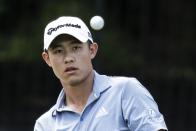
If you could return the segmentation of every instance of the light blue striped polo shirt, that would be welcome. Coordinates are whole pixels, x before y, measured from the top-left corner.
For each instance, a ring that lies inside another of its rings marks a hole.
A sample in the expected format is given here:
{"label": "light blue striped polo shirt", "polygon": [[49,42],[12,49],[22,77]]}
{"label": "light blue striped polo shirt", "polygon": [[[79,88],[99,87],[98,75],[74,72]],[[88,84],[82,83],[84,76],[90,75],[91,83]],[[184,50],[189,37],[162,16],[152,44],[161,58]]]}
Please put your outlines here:
{"label": "light blue striped polo shirt", "polygon": [[53,107],[39,118],[37,120],[34,127],[34,131],[158,131],[159,129],[163,129],[167,130],[166,124],[165,124],[163,116],[159,111],[156,103],[153,98],[147,90],[138,80],[134,78],[124,77],[111,77],[104,75],[100,75],[95,72],[95,76],[94,81],[93,90],[91,94],[88,99],[87,103],[84,109],[80,115],[68,107],[64,105],[64,99],[65,95],[63,89],[60,93],[56,103]]}

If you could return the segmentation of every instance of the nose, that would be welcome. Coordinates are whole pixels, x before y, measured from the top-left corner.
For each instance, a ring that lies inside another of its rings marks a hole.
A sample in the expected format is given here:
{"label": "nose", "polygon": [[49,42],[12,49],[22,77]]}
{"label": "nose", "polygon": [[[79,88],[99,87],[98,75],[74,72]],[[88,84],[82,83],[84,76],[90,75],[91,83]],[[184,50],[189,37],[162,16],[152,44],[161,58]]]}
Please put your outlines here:
{"label": "nose", "polygon": [[64,58],[64,62],[65,64],[72,63],[76,60],[75,59],[72,55],[68,55],[68,53]]}

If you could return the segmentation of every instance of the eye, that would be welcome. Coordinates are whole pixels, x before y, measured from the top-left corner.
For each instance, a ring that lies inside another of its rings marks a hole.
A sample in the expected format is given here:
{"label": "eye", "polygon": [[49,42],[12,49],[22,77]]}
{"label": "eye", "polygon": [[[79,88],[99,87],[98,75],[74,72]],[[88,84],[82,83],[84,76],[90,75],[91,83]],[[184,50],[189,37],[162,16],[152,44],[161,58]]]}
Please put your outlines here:
{"label": "eye", "polygon": [[73,46],[72,50],[75,51],[77,51],[82,48],[79,46]]}
{"label": "eye", "polygon": [[61,49],[55,49],[54,52],[54,54],[59,54],[63,52],[63,50]]}

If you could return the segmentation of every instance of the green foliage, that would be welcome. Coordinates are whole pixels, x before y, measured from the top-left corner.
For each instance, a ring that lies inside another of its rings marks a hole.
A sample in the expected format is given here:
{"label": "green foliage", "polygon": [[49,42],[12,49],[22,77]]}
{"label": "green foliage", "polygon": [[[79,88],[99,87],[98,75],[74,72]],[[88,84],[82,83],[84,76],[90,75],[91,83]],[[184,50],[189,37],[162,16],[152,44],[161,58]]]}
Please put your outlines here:
{"label": "green foliage", "polygon": [[[7,4],[10,6],[6,6],[2,0],[0,3],[0,17],[5,18],[5,27],[4,25],[5,30],[1,30],[0,33],[0,46],[1,44],[0,53],[0,61],[8,61],[12,60],[21,61],[36,61],[40,60],[40,58],[43,46],[43,35],[44,29],[47,23],[52,20],[57,18],[58,17],[63,15],[78,16],[82,18],[86,21],[88,22],[90,15],[90,10],[86,4],[86,3],[75,0],[69,0],[67,1],[48,1],[43,4],[40,5],[35,8],[28,9],[27,7],[31,7],[33,2],[20,2],[24,4],[22,6],[21,4],[21,9],[17,8],[18,9],[13,12],[12,7],[15,5],[11,5],[14,3]],[[11,15],[9,19],[8,18],[10,14],[11,13],[16,13],[17,20],[16,18],[13,22],[13,19]]]}

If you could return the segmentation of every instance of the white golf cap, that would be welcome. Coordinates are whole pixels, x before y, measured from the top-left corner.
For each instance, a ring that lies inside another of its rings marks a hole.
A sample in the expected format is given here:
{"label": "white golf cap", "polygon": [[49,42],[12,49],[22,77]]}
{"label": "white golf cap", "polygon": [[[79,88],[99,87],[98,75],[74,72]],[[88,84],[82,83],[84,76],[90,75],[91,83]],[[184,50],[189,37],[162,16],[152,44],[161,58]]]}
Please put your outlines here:
{"label": "white golf cap", "polygon": [[80,41],[83,42],[87,42],[89,40],[93,43],[92,35],[91,35],[90,31],[86,25],[81,19],[77,17],[67,16],[62,16],[51,22],[46,26],[44,34],[44,50],[48,50],[49,47],[52,41],[58,36],[62,34],[66,34],[70,35],[74,37]]}

